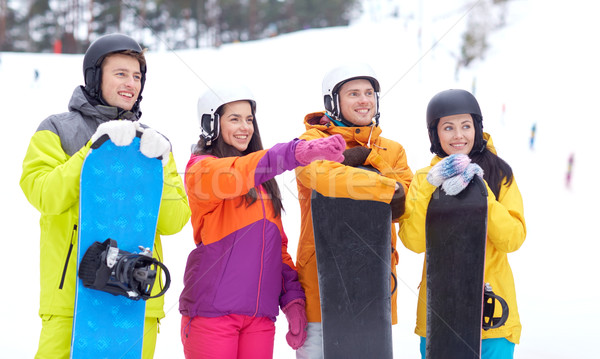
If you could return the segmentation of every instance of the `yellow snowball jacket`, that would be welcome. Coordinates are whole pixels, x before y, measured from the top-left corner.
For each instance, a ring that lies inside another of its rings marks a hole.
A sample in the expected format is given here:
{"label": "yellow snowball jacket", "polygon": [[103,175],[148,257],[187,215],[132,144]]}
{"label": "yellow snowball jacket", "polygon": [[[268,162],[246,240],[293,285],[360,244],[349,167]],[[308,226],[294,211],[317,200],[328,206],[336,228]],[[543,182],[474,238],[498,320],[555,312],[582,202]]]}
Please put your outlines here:
{"label": "yellow snowball jacket", "polygon": [[[307,318],[309,322],[321,322],[320,302],[313,230],[311,207],[311,195],[313,188],[325,196],[379,201],[390,203],[395,190],[395,183],[400,182],[406,194],[413,174],[408,165],[404,148],[398,143],[380,136],[382,129],[373,126],[355,127],[343,127],[337,126],[326,118],[322,112],[308,114],[305,118],[305,125],[307,130],[299,139],[311,140],[339,134],[344,137],[347,149],[359,146],[367,147],[372,149],[364,164],[375,167],[381,174],[329,161],[316,161],[304,167],[296,167],[298,193],[301,211],[301,231],[297,256],[297,265],[300,281],[305,291]],[[398,260],[398,255],[395,251],[396,239],[394,224],[392,224],[392,271],[395,276],[395,270]],[[392,297],[392,322],[397,324],[396,303],[396,292]],[[367,212],[364,220],[369,220]]]}
{"label": "yellow snowball jacket", "polygon": [[[513,275],[506,254],[518,250],[525,240],[526,230],[522,198],[514,177],[512,182],[509,186],[503,183],[497,199],[488,186],[488,219],[486,251],[484,275],[484,281],[491,284],[494,292],[506,300],[509,307],[509,317],[505,325],[499,328],[482,331],[482,338],[505,338],[514,343],[519,344],[521,328],[517,305]],[[408,193],[406,197],[406,211],[399,221],[400,227],[399,236],[405,247],[417,253],[422,253],[426,251],[425,221],[427,209],[431,196],[436,188],[427,181],[426,177],[431,167],[440,161],[440,157],[436,156],[431,160],[431,165],[416,172]],[[422,337],[426,337],[426,266],[424,262],[422,279],[420,287],[417,314],[417,322],[415,333]],[[487,133],[483,135],[488,140],[487,147],[496,154],[491,138]],[[500,316],[500,307],[496,306],[495,316]]]}

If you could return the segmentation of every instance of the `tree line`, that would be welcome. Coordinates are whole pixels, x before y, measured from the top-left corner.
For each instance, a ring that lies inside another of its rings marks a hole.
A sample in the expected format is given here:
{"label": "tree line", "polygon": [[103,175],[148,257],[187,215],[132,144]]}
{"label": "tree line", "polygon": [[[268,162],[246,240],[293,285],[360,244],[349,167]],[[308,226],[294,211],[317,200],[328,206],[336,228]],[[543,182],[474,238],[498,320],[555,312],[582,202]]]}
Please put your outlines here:
{"label": "tree line", "polygon": [[94,39],[106,33],[121,32],[128,34],[150,49],[185,49],[205,47],[217,47],[225,43],[261,39],[304,29],[347,25],[355,12],[359,10],[359,0],[67,0],[38,0],[22,1],[0,0],[0,51],[83,53]]}

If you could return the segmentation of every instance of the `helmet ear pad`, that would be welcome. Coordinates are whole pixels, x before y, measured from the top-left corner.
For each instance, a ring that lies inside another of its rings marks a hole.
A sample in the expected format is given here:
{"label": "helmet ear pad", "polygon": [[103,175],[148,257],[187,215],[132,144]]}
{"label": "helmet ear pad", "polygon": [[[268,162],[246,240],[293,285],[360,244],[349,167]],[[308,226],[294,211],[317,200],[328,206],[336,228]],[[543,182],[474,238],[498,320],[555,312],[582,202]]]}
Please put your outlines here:
{"label": "helmet ear pad", "polygon": [[203,114],[200,121],[201,123],[201,136],[209,146],[210,143],[218,138],[220,130],[219,115],[215,112],[214,118],[209,114]]}
{"label": "helmet ear pad", "polygon": [[[85,81],[86,85],[85,88],[92,98],[102,99],[101,93],[102,91],[102,65],[96,67],[87,69],[85,73]],[[90,84],[95,84],[92,86],[88,85]],[[140,89],[140,95],[142,92]]]}
{"label": "helmet ear pad", "polygon": [[324,104],[326,111],[333,113],[334,111],[334,107],[333,100],[331,95],[325,95],[324,98]]}
{"label": "helmet ear pad", "polygon": [[[100,98],[101,86],[101,82],[102,70],[100,66],[96,66],[98,67],[90,68],[86,69],[85,76],[85,84],[86,84],[85,88],[90,96],[94,98]],[[89,85],[93,83],[95,85]]]}

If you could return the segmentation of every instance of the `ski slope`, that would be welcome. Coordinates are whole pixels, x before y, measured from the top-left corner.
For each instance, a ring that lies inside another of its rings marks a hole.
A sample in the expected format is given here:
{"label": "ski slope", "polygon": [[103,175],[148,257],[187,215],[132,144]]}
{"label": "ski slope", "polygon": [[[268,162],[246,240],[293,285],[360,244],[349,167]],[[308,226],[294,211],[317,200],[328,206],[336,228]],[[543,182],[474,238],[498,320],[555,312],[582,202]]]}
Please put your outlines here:
{"label": "ski slope", "polygon": [[[600,54],[596,46],[600,25],[595,18],[600,5],[586,0],[515,0],[508,2],[506,27],[496,30],[490,38],[490,48],[484,59],[456,72],[456,54],[465,23],[466,1],[366,1],[364,17],[347,27],[307,30],[259,41],[224,45],[218,49],[147,53],[148,73],[142,106],[142,121],[170,137],[179,169],[183,172],[191,146],[199,136],[195,102],[206,87],[223,77],[234,78],[249,84],[258,99],[257,119],[265,146],[293,139],[302,133],[304,114],[322,109],[321,78],[328,69],[347,60],[369,62],[378,74],[382,88],[380,121],[384,136],[403,143],[413,172],[429,163],[431,156],[425,123],[425,109],[432,95],[447,88],[463,88],[474,91],[484,113],[484,130],[491,133],[499,154],[512,166],[524,200],[528,237],[520,250],[509,255],[515,279],[523,333],[514,355],[518,358],[587,358],[597,351],[595,326],[600,320],[596,305],[600,298],[596,260],[600,239],[596,228],[600,195],[595,189],[597,150],[596,140],[600,131],[600,116],[597,110]],[[2,227],[3,294],[0,300],[0,358],[31,358],[35,355],[41,323],[39,316],[39,214],[26,200],[18,184],[23,158],[30,138],[41,121],[50,114],[66,111],[73,88],[82,83],[82,55],[0,53],[0,119],[6,126],[0,146],[7,159],[3,176]],[[183,272],[188,253],[194,246],[189,223],[180,233],[163,238],[165,261],[174,279],[164,304],[168,316],[162,321],[155,358],[183,358],[179,332],[178,296],[182,288]],[[418,337],[413,333],[423,257],[404,249],[399,242],[398,290],[399,324],[393,327],[395,358],[419,358]],[[299,234],[299,210],[293,171],[278,177],[287,212],[283,218],[293,259]],[[288,324],[282,314],[278,320],[274,358],[296,358],[284,340]],[[565,185],[569,155],[575,156],[570,188]],[[531,128],[536,124],[535,146],[530,147]],[[400,17],[385,15],[395,6]],[[39,71],[39,79],[34,81],[34,71]]]}

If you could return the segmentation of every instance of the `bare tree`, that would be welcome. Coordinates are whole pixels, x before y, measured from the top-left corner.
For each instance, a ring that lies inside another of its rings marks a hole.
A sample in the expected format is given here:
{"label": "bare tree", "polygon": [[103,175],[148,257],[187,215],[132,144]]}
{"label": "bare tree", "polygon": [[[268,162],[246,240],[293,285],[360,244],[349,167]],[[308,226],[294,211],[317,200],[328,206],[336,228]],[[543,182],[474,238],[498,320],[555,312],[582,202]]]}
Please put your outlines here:
{"label": "bare tree", "polygon": [[249,0],[248,23],[248,32],[249,40],[256,40],[258,37],[257,31],[258,29],[258,5],[257,0]]}
{"label": "bare tree", "polygon": [[8,11],[7,4],[7,0],[0,0],[0,50],[2,50],[6,41],[6,21]]}

